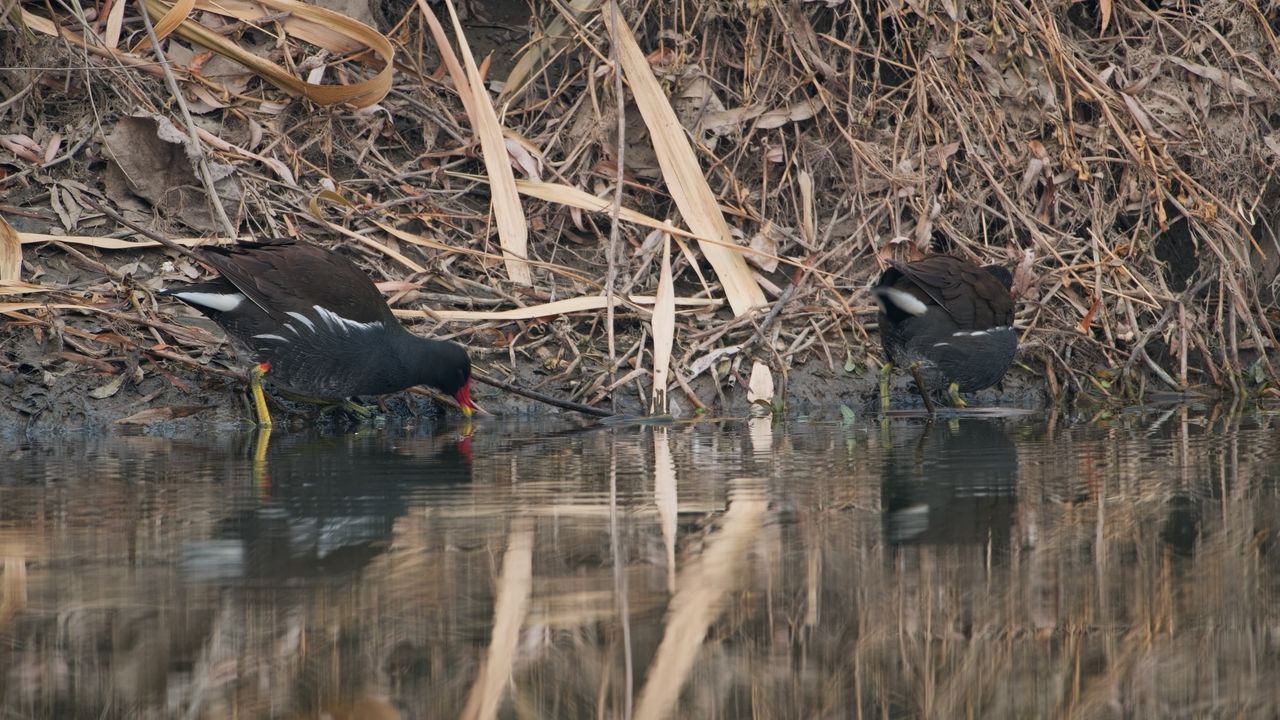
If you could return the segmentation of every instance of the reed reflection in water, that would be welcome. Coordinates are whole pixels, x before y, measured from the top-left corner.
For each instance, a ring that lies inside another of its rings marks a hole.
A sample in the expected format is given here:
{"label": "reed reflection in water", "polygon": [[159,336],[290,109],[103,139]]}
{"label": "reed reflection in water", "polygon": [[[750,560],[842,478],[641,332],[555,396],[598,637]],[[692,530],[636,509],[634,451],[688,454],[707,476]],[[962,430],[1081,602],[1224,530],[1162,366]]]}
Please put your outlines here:
{"label": "reed reflection in water", "polygon": [[454,428],[372,429],[349,435],[275,434],[259,459],[253,434],[177,440],[130,435],[35,442],[6,450],[1,497],[0,704],[7,716],[62,718],[447,718],[1272,717],[1280,715],[1280,625],[1276,557],[1280,447],[1273,414],[1223,415],[1178,408],[1075,422],[1059,417],[891,419],[866,423],[753,421],[655,427],[586,427],[567,420],[484,424],[469,438]]}

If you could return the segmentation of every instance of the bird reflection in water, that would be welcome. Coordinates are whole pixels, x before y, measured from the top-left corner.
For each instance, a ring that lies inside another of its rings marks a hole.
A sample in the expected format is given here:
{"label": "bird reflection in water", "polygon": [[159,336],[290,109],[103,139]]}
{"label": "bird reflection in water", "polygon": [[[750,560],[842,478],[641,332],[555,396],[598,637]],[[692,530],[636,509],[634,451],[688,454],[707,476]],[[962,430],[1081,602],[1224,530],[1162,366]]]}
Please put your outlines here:
{"label": "bird reflection in water", "polygon": [[979,545],[1008,548],[1015,513],[1018,460],[1016,448],[1005,432],[1004,419],[956,418],[946,422],[895,423],[891,430],[892,451],[887,455],[882,474],[883,529],[890,544]]}
{"label": "bird reflection in water", "polygon": [[452,486],[468,485],[472,478],[470,425],[452,428],[428,435],[407,437],[391,431],[374,429],[346,435],[295,434],[270,436],[270,431],[260,431],[255,444],[252,472],[259,502],[222,520],[214,537],[183,548],[183,571],[189,580],[280,579],[356,572],[389,546],[397,519],[408,512],[414,497]]}

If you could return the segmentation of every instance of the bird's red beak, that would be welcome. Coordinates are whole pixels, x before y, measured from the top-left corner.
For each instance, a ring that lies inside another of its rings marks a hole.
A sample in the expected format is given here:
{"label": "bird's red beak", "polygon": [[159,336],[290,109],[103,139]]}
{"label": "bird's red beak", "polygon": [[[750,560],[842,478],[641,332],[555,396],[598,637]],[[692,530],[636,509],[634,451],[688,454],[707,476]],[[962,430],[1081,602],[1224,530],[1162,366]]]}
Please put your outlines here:
{"label": "bird's red beak", "polygon": [[459,405],[464,416],[470,418],[476,406],[471,400],[470,391],[472,381],[469,377],[464,385],[454,396]]}

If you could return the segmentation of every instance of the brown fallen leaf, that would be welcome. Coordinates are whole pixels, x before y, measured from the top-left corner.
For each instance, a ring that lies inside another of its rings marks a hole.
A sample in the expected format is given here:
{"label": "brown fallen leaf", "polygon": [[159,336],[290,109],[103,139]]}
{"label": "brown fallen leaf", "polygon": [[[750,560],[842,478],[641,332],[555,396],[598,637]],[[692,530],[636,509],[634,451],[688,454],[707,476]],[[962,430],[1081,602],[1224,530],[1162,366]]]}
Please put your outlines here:
{"label": "brown fallen leaf", "polygon": [[769,111],[760,115],[757,124],[758,129],[771,129],[780,127],[790,122],[798,122],[813,118],[821,102],[816,99],[807,99],[794,103],[787,107]]}
{"label": "brown fallen leaf", "polygon": [[1257,90],[1246,80],[1230,75],[1219,68],[1191,62],[1170,55],[1168,59],[1188,71],[1198,76],[1209,80],[1223,89],[1235,94],[1251,98],[1258,96]]}
{"label": "brown fallen leaf", "polygon": [[[120,118],[105,140],[105,148],[108,161],[105,182],[107,195],[118,203],[127,203],[133,194],[144,198],[162,214],[179,219],[189,227],[211,232],[221,229],[213,215],[202,184],[197,175],[195,156],[189,153],[186,136],[165,117],[144,114]],[[232,166],[218,163],[209,163],[216,190],[228,208],[236,207],[242,192]]]}
{"label": "brown fallen leaf", "polygon": [[106,399],[116,394],[119,390],[125,378],[125,374],[118,374],[112,380],[105,384],[88,392],[91,398],[98,399]]}
{"label": "brown fallen leaf", "polygon": [[770,221],[766,220],[759,230],[752,237],[749,244],[750,249],[757,252],[745,255],[749,263],[766,272],[770,273],[775,271],[779,263],[778,252],[778,238],[782,233],[780,229]]}

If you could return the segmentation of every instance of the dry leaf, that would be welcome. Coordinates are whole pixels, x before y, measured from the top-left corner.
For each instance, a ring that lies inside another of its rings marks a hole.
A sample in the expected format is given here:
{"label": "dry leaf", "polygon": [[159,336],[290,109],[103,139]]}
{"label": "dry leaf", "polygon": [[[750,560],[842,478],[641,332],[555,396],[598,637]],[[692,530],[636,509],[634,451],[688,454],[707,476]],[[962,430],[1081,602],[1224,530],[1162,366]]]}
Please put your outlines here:
{"label": "dry leaf", "polygon": [[1011,294],[1015,299],[1023,297],[1031,287],[1037,279],[1034,274],[1034,265],[1035,255],[1033,250],[1025,249],[1022,257],[1014,272]]}
{"label": "dry leaf", "polygon": [[687,374],[684,378],[686,382],[690,382],[707,370],[719,360],[725,357],[738,353],[742,348],[741,344],[713,349],[703,356],[693,361],[689,366],[687,370]]}
{"label": "dry leaf", "polygon": [[22,259],[21,242],[17,233],[1,215],[0,218],[0,282],[19,282],[21,278],[21,269]]}
{"label": "dry leaf", "polygon": [[1168,59],[1192,73],[1209,80],[1220,87],[1231,92],[1252,98],[1257,96],[1257,92],[1250,83],[1242,79],[1229,75],[1220,69],[1200,64],[1189,62],[1171,55]]}
{"label": "dry leaf", "polygon": [[296,186],[295,178],[287,165],[278,159],[264,156],[234,145],[207,131],[202,128],[197,127],[197,134],[203,142],[218,150],[237,153],[245,157],[259,161],[269,168],[279,177],[290,186]]}
{"label": "dry leaf", "polygon": [[772,273],[776,270],[779,263],[777,255],[778,249],[778,244],[776,236],[777,228],[771,221],[766,220],[759,230],[752,237],[749,244],[750,249],[756,252],[746,254],[747,261],[764,271]]}
{"label": "dry leaf", "polygon": [[122,373],[115,376],[112,380],[105,384],[89,391],[89,395],[95,399],[103,399],[108,398],[116,394],[119,390],[126,376]]}
{"label": "dry leaf", "polygon": [[[557,183],[516,180],[516,186],[519,192],[528,196],[592,212],[607,213],[612,211],[612,201],[598,197],[578,188]],[[623,206],[619,213],[619,218],[630,222],[677,235],[693,238],[703,239],[692,233],[678,229],[665,222]]]}
{"label": "dry leaf", "polygon": [[709,112],[703,117],[701,125],[704,130],[711,131],[721,130],[728,127],[740,125],[764,114],[764,108],[757,106],[748,106],[729,109],[716,112]]}
{"label": "dry leaf", "polygon": [[476,65],[452,0],[446,0],[471,90],[470,118],[479,138],[490,183],[491,201],[507,273],[513,283],[524,286],[532,286],[532,280],[527,251],[528,226],[515,185],[515,179],[507,158],[507,148],[499,121],[484,86],[483,79]]}
{"label": "dry leaf", "polygon": [[[338,13],[294,0],[198,0],[193,8],[250,22],[269,16],[291,35],[340,55],[357,55],[367,64],[376,58],[382,64],[377,74],[369,79],[340,85],[309,85],[287,70],[253,54],[228,38],[188,17],[190,5],[171,6],[162,0],[143,0],[148,12],[156,21],[157,36],[163,38],[170,29],[178,36],[232,59],[292,95],[302,95],[320,105],[348,103],[356,107],[365,107],[378,103],[390,90],[393,78],[394,50],[389,40],[371,27]],[[22,20],[33,31],[74,43],[97,55],[136,62],[136,58],[104,46],[98,41],[88,42],[79,34],[23,9]]]}
{"label": "dry leaf", "polygon": [[511,158],[520,168],[528,178],[534,181],[541,181],[542,162],[540,158],[536,158],[520,141],[510,137],[505,137],[505,145]]}
{"label": "dry leaf", "polygon": [[670,235],[665,235],[658,288],[651,321],[653,341],[653,380],[651,412],[665,415],[668,409],[667,402],[668,375],[675,328],[675,301],[670,259],[671,251]]}
{"label": "dry leaf", "polygon": [[[209,201],[197,171],[197,158],[188,145],[189,138],[164,117],[156,115],[136,115],[120,118],[105,140],[106,154],[109,162],[104,180],[108,196],[117,203],[126,204],[131,201],[130,195],[136,195],[148,201],[157,213],[178,220],[195,229],[215,232],[221,227],[211,211]],[[232,210],[240,204],[241,188],[233,166],[208,162],[214,185],[226,208]]]}
{"label": "dry leaf", "polygon": [[786,108],[768,111],[760,116],[756,126],[759,129],[773,129],[789,123],[810,119],[814,116],[819,105],[819,101],[815,99],[808,99],[796,103]]}
{"label": "dry leaf", "polygon": [[[534,76],[572,40],[577,37],[564,14],[564,5],[556,4],[556,8],[561,11],[546,27],[541,37],[527,47],[519,57],[504,83],[504,91],[509,101],[518,96],[523,90],[528,80]],[[602,0],[572,0],[568,4],[568,9],[576,26],[583,15],[596,9]]]}
{"label": "dry leaf", "polygon": [[[727,245],[733,244],[728,226],[681,126],[632,32],[616,7],[606,7],[603,15],[619,48],[619,56],[635,100],[649,130],[668,190],[686,223],[696,234],[718,240]],[[767,303],[764,295],[752,276],[742,255],[722,245],[699,242],[700,249],[715,271],[735,315],[740,316]]]}
{"label": "dry leaf", "polygon": [[0,135],[0,147],[8,150],[24,160],[37,165],[41,163],[41,148],[28,137],[21,135]]}
{"label": "dry leaf", "polygon": [[18,280],[0,280],[0,296],[27,294],[41,292],[51,292],[59,289],[59,288],[23,282]]}
{"label": "dry leaf", "polygon": [[129,4],[127,0],[114,0],[108,18],[103,37],[104,45],[109,49],[116,49],[118,46],[122,25],[123,18],[126,7]]}
{"label": "dry leaf", "polygon": [[747,399],[752,407],[752,414],[758,416],[771,414],[775,393],[775,388],[772,373],[764,363],[757,361],[753,363],[747,391]]}
{"label": "dry leaf", "polygon": [[797,182],[799,189],[802,214],[801,221],[801,233],[804,243],[811,249],[815,246],[816,239],[815,214],[813,188],[814,186],[812,176],[808,171],[802,170],[798,173]]}

